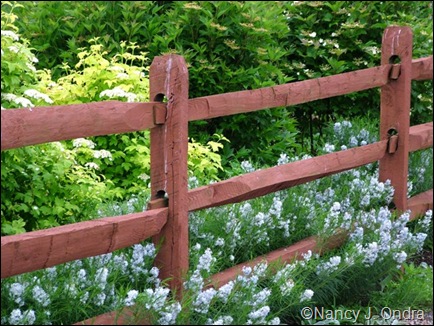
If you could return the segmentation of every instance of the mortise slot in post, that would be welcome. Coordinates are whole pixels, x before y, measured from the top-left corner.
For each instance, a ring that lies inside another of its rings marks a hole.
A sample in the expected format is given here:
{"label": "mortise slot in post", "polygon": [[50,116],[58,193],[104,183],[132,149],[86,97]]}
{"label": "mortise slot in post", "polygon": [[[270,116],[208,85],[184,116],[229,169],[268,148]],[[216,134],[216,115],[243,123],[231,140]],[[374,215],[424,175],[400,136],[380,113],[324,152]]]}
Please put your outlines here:
{"label": "mortise slot in post", "polygon": [[[156,104],[153,107],[153,121],[155,125],[161,125],[165,123],[166,121],[167,108],[166,105]],[[168,102],[166,97],[164,94],[158,93],[154,98],[154,102],[166,103]]]}
{"label": "mortise slot in post", "polygon": [[397,55],[392,55],[389,59],[389,63],[392,64],[393,64],[389,73],[389,79],[396,80],[397,80],[400,75],[401,71],[401,64],[400,66],[401,61],[400,57]]}
{"label": "mortise slot in post", "polygon": [[156,198],[168,198],[168,196],[165,190],[158,190],[156,194]]}
{"label": "mortise slot in post", "polygon": [[147,206],[147,210],[150,210],[160,208],[168,207],[168,197],[166,191],[162,190],[158,190],[156,195],[156,199],[149,201]]}
{"label": "mortise slot in post", "polygon": [[391,154],[395,153],[398,147],[398,132],[396,129],[392,128],[388,130],[388,141],[387,150],[389,154]]}

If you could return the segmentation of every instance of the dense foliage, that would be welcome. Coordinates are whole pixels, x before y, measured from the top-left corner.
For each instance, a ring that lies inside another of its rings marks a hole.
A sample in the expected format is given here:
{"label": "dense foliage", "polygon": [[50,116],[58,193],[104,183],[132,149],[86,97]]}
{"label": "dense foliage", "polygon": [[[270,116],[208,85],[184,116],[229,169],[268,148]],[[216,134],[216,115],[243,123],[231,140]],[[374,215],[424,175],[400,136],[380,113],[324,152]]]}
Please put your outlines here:
{"label": "dense foliage", "polygon": [[[95,207],[108,196],[107,190],[110,180],[103,182],[93,171],[86,166],[77,164],[77,153],[66,149],[61,143],[51,143],[38,146],[31,146],[1,152],[1,234],[12,234],[80,221],[96,215]],[[8,6],[7,2],[2,3],[1,26],[2,30],[1,91],[1,102],[2,108],[17,107],[24,107],[31,108],[37,105],[45,105],[54,103],[47,95],[38,91],[35,87],[37,83],[37,73],[34,64],[38,62],[28,45],[27,41],[18,35],[14,24],[17,17],[12,13],[3,12],[3,6]]]}
{"label": "dense foliage", "polygon": [[[18,23],[21,33],[32,42],[40,61],[40,67],[52,69],[55,80],[62,74],[62,64],[65,60],[72,67],[78,62],[75,56],[90,38],[98,36],[111,56],[120,51],[121,41],[136,42],[140,50],[148,53],[150,59],[166,53],[178,53],[184,56],[189,64],[190,84],[190,97],[194,97],[261,87],[370,67],[379,64],[382,33],[388,25],[406,25],[412,27],[414,35],[414,58],[432,55],[432,3],[428,1],[363,1],[359,2],[343,1],[245,1],[156,1],[134,2],[121,1],[75,2],[60,2],[38,1],[24,2],[18,12],[22,18]],[[379,111],[379,97],[377,89],[288,108],[268,110],[190,124],[191,136],[204,144],[210,134],[224,134],[231,142],[225,144],[223,162],[250,157],[269,164],[286,148],[297,149],[300,143],[307,152],[306,144],[311,143],[314,133],[322,128],[324,121],[340,116],[349,117],[369,112],[375,116]],[[424,122],[432,115],[432,81],[424,83],[415,83],[412,101],[412,123]]]}
{"label": "dense foliage", "polygon": [[[432,305],[432,269],[406,264],[426,245],[432,250],[432,210],[421,219],[408,224],[408,213],[396,216],[389,211],[393,190],[389,182],[378,182],[378,164],[375,163],[242,203],[190,213],[190,270],[184,285],[187,295],[178,303],[158,277],[159,269],[151,266],[157,249],[151,243],[143,243],[114,253],[72,262],[55,267],[2,280],[2,324],[68,324],[135,303],[138,308],[133,318],[145,317],[154,324],[245,324],[314,323],[299,314],[302,307],[350,308],[361,309],[368,307],[425,308]],[[58,1],[3,1],[1,21],[1,105],[4,109],[91,102],[111,99],[126,101],[148,101],[149,85],[148,67],[155,56],[171,53],[183,55],[189,65],[190,97],[252,89],[371,67],[379,64],[382,32],[389,25],[411,25],[414,35],[413,57],[432,56],[432,1],[376,1],[274,1],[102,1],[86,2]],[[149,198],[149,138],[148,131],[51,143],[1,152],[1,235],[15,234],[99,217],[143,211]],[[242,174],[264,167],[307,158],[306,152],[323,154],[375,142],[378,131],[379,92],[372,90],[292,107],[285,107],[190,123],[189,162],[190,187],[207,184],[219,178]],[[244,274],[218,289],[202,290],[203,282],[214,273],[313,235],[325,241],[337,227],[350,231],[349,240],[344,246],[321,257],[308,252],[297,262],[280,266],[259,265],[241,270]],[[409,173],[409,197],[432,188],[432,149],[411,153]],[[432,120],[432,81],[413,83],[411,124]],[[347,323],[367,322],[355,319],[341,321]]]}
{"label": "dense foliage", "polygon": [[[382,309],[409,309],[423,311],[432,307],[432,267],[426,265],[416,266],[408,261],[419,255],[422,247],[432,235],[432,210],[418,220],[408,223],[409,213],[398,215],[388,210],[393,193],[390,183],[378,181],[378,164],[374,163],[244,202],[189,213],[189,244],[190,269],[184,284],[184,297],[178,301],[168,289],[165,280],[158,279],[159,271],[153,264],[157,248],[148,241],[111,253],[75,261],[30,273],[25,273],[2,280],[1,303],[2,324],[70,324],[127,306],[135,311],[125,324],[139,324],[144,319],[150,324],[206,325],[217,324],[309,324],[325,318],[318,315],[308,315],[309,309],[350,310],[359,311],[359,315],[346,315],[340,318],[341,324],[396,324],[398,317],[381,314]],[[349,237],[342,247],[319,255],[308,251],[291,263],[260,263],[252,267],[245,266],[237,278],[217,288],[202,289],[209,276],[280,247],[290,245],[311,235],[318,236],[320,249],[337,228],[349,231]],[[367,124],[367,119],[355,119],[327,125],[323,145],[318,149],[321,154],[328,153],[376,141],[377,126]],[[420,152],[410,161],[409,195],[432,187],[432,148]],[[109,215],[142,211],[146,205],[146,198],[138,198],[127,202],[125,206],[113,205],[105,207]],[[256,169],[251,162],[243,161],[233,170],[236,175]],[[300,159],[281,153],[277,165]],[[329,314],[320,324],[339,324]],[[190,178],[191,186],[197,186],[197,180]],[[364,319],[370,314],[374,316],[368,320]]]}
{"label": "dense foliage", "polygon": [[[414,32],[414,58],[432,54],[432,19],[427,19],[433,11],[430,2],[200,2],[57,2],[39,1],[35,2],[2,3],[2,55],[2,106],[6,108],[32,105],[81,103],[109,99],[145,101],[148,95],[148,67],[153,57],[167,53],[178,53],[184,56],[189,66],[190,97],[256,88],[339,73],[379,65],[382,31],[390,24],[410,25]],[[368,114],[374,117],[378,115],[379,90],[371,90],[288,108],[278,108],[252,113],[190,123],[190,135],[195,142],[190,144],[190,172],[200,179],[205,170],[214,178],[226,176],[221,169],[251,156],[255,161],[270,164],[284,151],[294,154],[308,150],[305,145],[311,143],[310,153],[315,153],[314,146],[318,138],[316,126],[321,133],[324,120]],[[90,159],[97,160],[93,173],[106,178],[115,185],[111,195],[119,198],[138,193],[149,184],[149,136],[145,132],[128,135],[115,135],[92,138],[96,150],[108,151],[104,157],[93,157],[93,150],[81,145],[76,151],[81,164],[91,163]],[[426,121],[432,112],[432,82],[414,84],[412,103],[412,123]],[[75,147],[69,141],[67,148],[71,150]]]}
{"label": "dense foliage", "polygon": [[[86,220],[97,216],[98,204],[107,200],[125,200],[132,196],[142,196],[149,192],[149,168],[150,162],[149,131],[126,134],[80,139],[2,151],[1,164],[2,182],[2,202],[1,206],[2,234],[11,234]],[[16,10],[21,5],[5,2],[1,4],[10,10],[2,10],[2,108],[31,108],[39,105],[85,103],[110,99],[133,102],[148,100],[149,87],[147,58],[144,53],[135,54],[136,45],[120,43],[120,52],[110,58],[96,38],[89,40],[90,46],[83,48],[77,54],[78,62],[73,69],[67,63],[63,65],[64,75],[54,83],[49,69],[37,70],[34,66],[38,61],[28,44],[17,32],[16,23],[17,17],[11,9]],[[221,158],[217,153],[227,139],[223,136],[215,134],[203,145],[191,139],[189,143],[189,174],[199,179],[207,178],[216,179],[222,167]]]}

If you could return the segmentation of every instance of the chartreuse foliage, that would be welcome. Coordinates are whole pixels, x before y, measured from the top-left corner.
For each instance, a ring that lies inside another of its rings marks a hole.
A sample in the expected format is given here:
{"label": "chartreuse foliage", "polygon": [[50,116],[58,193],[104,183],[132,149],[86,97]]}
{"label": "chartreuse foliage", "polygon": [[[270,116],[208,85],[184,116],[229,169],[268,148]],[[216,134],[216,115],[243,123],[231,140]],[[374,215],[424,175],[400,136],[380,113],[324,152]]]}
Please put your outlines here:
{"label": "chartreuse foliage", "polygon": [[[131,102],[149,101],[149,85],[147,60],[146,53],[134,54],[138,45],[121,42],[121,53],[109,58],[102,45],[97,43],[100,39],[96,38],[89,41],[93,43],[89,49],[83,48],[78,55],[80,59],[73,70],[65,65],[66,75],[58,79],[55,84],[50,80],[49,71],[41,72],[41,90],[49,95],[56,104],[67,104],[92,102],[113,99]],[[114,183],[117,187],[115,193],[120,198],[130,195],[139,193],[149,185],[150,166],[150,144],[149,131],[125,134],[95,137],[91,139],[95,147],[110,151],[110,159],[101,161],[98,166],[101,174]],[[222,170],[220,155],[216,153],[223,147],[221,141],[228,140],[223,136],[215,135],[215,140],[210,140],[204,145],[191,140],[189,144],[189,167],[190,175],[200,179],[206,178],[217,179],[219,170]],[[84,164],[90,160],[92,152],[83,150],[80,163]]]}
{"label": "chartreuse foliage", "polygon": [[[58,79],[56,83],[52,82],[49,70],[41,71],[39,75],[41,79],[40,90],[50,96],[56,104],[87,103],[112,99],[133,102],[148,100],[149,88],[149,80],[147,74],[147,58],[144,52],[137,54],[133,53],[137,47],[133,44],[127,45],[124,41],[121,45],[122,52],[110,58],[106,58],[107,53],[98,42],[98,38],[90,39],[90,48],[82,48],[78,54],[79,62],[72,68],[65,64],[65,76]],[[147,186],[150,157],[148,132],[138,132],[129,134],[94,137],[90,139],[92,147],[110,152],[104,155],[104,159],[99,162],[98,167],[99,173],[113,182],[116,187],[115,194],[118,198],[123,198],[127,194],[136,193]],[[93,151],[82,149],[80,153],[79,162],[84,165],[92,159]],[[72,140],[68,147],[73,148]]]}
{"label": "chartreuse foliage", "polygon": [[[136,1],[60,2],[38,1],[34,2],[19,2],[24,6],[17,11],[22,18],[19,22],[20,32],[32,39],[32,44],[41,56],[41,68],[54,68],[54,79],[59,76],[64,60],[72,67],[77,61],[75,54],[93,37],[98,36],[111,56],[119,52],[121,41],[136,42],[152,61],[155,56],[173,52],[183,55],[189,64],[190,86],[190,97],[195,97],[238,90],[251,89],[371,67],[380,63],[381,40],[384,29],[390,25],[410,25],[414,34],[414,58],[432,55],[432,3],[428,1],[278,1],[272,2],[256,1],[238,2],[216,1]],[[369,112],[375,115],[379,112],[378,89],[319,101],[289,108],[275,109],[190,124],[191,135],[201,143],[212,133],[224,134],[232,142],[225,144],[223,163],[252,156],[257,160],[271,164],[283,149],[296,148],[295,139],[304,146],[306,137],[311,144],[313,135],[325,120],[338,116],[351,117]],[[412,100],[412,123],[425,122],[432,114],[432,82],[415,82]]]}
{"label": "chartreuse foliage", "polygon": [[[80,139],[28,147],[2,152],[1,170],[2,176],[2,234],[11,234],[80,221],[97,216],[98,204],[106,200],[122,199],[148,191],[150,154],[148,132],[139,132],[129,134],[95,137],[91,139]],[[37,70],[33,65],[37,60],[25,40],[21,39],[14,26],[16,17],[11,9],[2,11],[2,108],[34,107],[39,105],[83,103],[112,99],[132,101],[147,101],[149,92],[148,65],[146,54],[142,52],[135,54],[136,44],[121,42],[119,53],[109,58],[97,38],[90,40],[91,44],[89,48],[82,48],[78,54],[79,60],[74,68],[64,65],[65,75],[53,83],[50,69]],[[226,138],[216,134],[207,144],[202,145],[193,141],[189,143],[190,151],[189,174],[199,179],[207,178],[216,179],[218,171],[222,169],[220,156],[217,154]],[[2,6],[14,8],[20,5],[4,2]]]}
{"label": "chartreuse foliage", "polygon": [[[77,152],[66,149],[61,143],[52,143],[39,146],[33,146],[1,152],[1,234],[12,234],[74,222],[89,218],[96,215],[95,207],[109,195],[106,188],[110,181],[103,183],[100,177],[96,176],[92,170],[77,163]],[[16,17],[13,12],[7,13],[3,11],[3,6],[11,6],[9,2],[2,2],[2,15],[1,22],[2,36],[1,40],[2,44],[1,104],[2,108],[32,107],[36,105],[45,105],[53,103],[49,96],[36,90],[37,75],[33,63],[37,62],[26,40],[21,39],[14,26]]]}

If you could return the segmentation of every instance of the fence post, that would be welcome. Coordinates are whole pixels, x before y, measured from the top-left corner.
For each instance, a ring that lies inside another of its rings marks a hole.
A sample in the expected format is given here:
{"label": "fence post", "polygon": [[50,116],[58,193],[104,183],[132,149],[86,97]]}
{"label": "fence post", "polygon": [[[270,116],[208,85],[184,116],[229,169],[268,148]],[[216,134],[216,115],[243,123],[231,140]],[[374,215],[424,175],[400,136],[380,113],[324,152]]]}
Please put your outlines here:
{"label": "fence post", "polygon": [[396,209],[401,212],[407,210],[407,191],[408,169],[409,138],[410,116],[412,49],[412,33],[411,28],[407,27],[392,26],[385,29],[382,41],[381,65],[393,64],[389,74],[389,82],[381,88],[380,140],[389,139],[388,149],[386,155],[379,161],[379,179],[384,182],[389,179],[395,190],[393,202]]}
{"label": "fence post", "polygon": [[160,279],[170,278],[169,283],[170,288],[180,296],[182,291],[183,278],[188,270],[189,259],[188,254],[188,170],[187,165],[188,143],[188,72],[184,57],[177,55],[155,56],[150,68],[150,101],[166,102],[166,108],[154,107],[154,122],[157,126],[151,129],[151,203],[164,202],[168,205],[168,219],[160,234],[152,238],[156,246],[161,245],[154,264],[160,269]]}

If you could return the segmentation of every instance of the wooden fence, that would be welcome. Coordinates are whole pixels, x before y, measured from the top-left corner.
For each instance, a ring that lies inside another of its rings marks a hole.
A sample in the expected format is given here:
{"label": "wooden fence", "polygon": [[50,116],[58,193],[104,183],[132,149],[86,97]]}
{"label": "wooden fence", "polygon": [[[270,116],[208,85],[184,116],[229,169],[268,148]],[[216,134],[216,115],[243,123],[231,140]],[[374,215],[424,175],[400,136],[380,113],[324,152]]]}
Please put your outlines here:
{"label": "wooden fence", "polygon": [[[128,103],[109,101],[84,104],[5,110],[1,110],[1,150],[61,140],[151,129],[151,199],[146,212],[104,218],[1,238],[1,277],[4,278],[57,265],[74,260],[107,253],[130,246],[152,237],[154,242],[165,240],[155,260],[162,279],[171,278],[170,287],[182,295],[182,282],[189,265],[188,240],[188,213],[196,210],[244,201],[374,162],[379,161],[381,182],[390,179],[395,189],[393,201],[398,211],[411,210],[411,217],[415,218],[433,207],[433,189],[407,199],[408,152],[433,147],[433,122],[410,127],[410,97],[412,80],[427,80],[433,78],[433,56],[412,60],[412,30],[407,27],[390,26],[383,33],[381,66],[319,78],[259,89],[188,99],[188,73],[184,59],[177,55],[155,57],[150,69],[150,103]],[[378,87],[381,91],[380,140],[375,143],[252,172],[188,191],[187,179],[188,122],[284,106],[289,106]],[[309,250],[317,252],[338,247],[346,240],[346,235],[337,233],[325,246],[319,246],[315,237],[305,239],[289,247],[277,250],[214,275],[207,286],[220,286],[235,278],[243,266],[252,266],[261,261],[291,261]],[[104,324],[123,323],[131,311],[125,308],[118,317],[113,311],[80,323],[84,324]]]}

